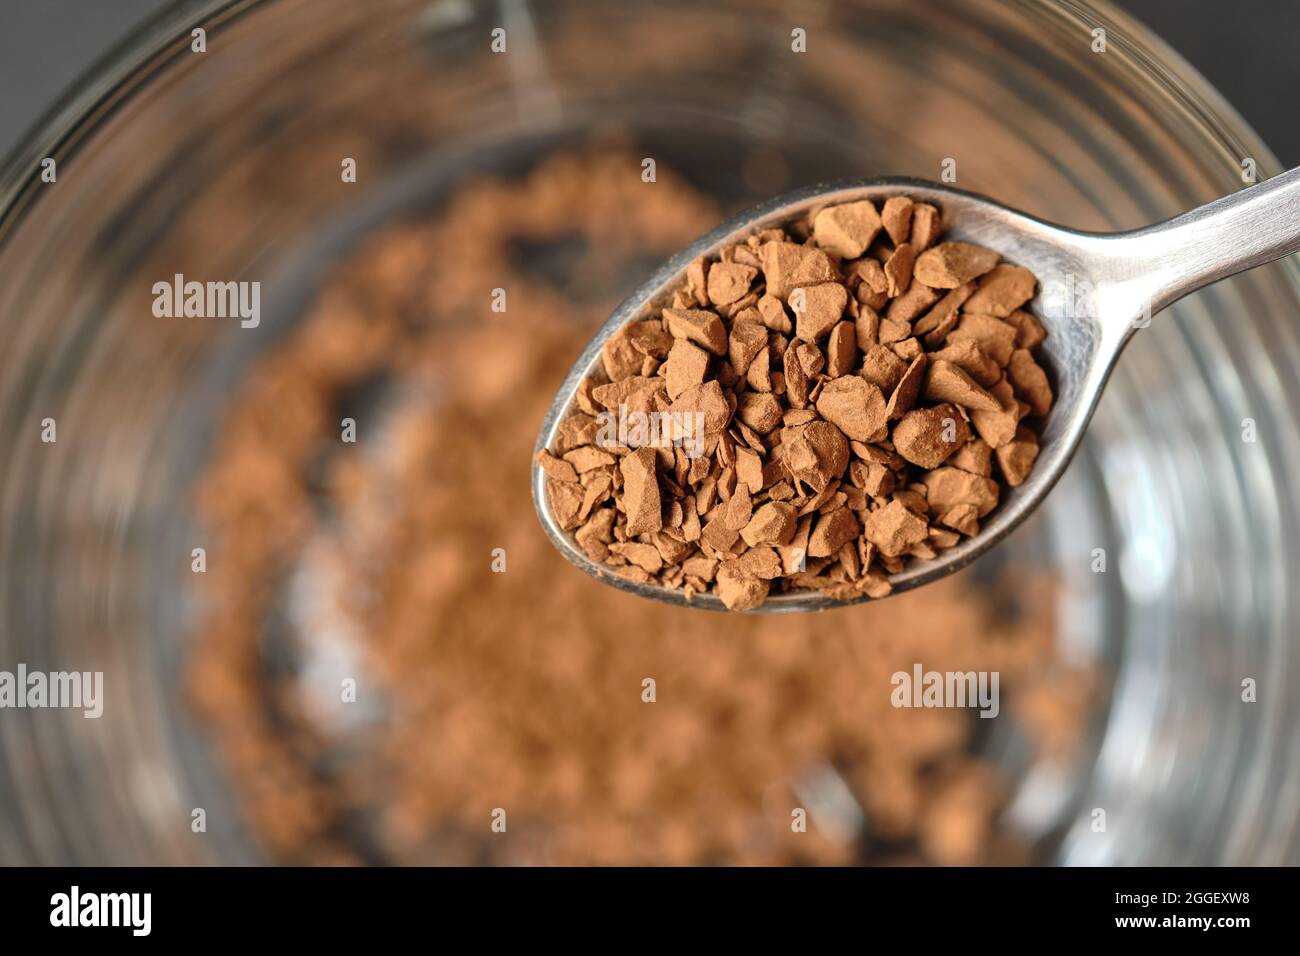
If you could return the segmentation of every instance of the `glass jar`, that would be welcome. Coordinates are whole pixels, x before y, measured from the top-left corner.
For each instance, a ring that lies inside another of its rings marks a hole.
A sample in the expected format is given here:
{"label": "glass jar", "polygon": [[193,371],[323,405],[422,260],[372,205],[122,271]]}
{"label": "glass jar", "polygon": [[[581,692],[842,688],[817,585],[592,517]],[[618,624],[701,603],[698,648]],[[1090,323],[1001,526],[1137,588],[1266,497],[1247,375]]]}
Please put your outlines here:
{"label": "glass jar", "polygon": [[[192,492],[231,384],[295,322],[328,262],[394,214],[433,203],[465,175],[521,169],[549,147],[616,127],[729,207],[822,178],[895,174],[937,179],[955,171],[957,185],[1075,228],[1110,230],[1150,224],[1278,171],[1277,160],[1199,75],[1142,27],[1108,5],[1062,0],[863,0],[813,4],[638,2],[473,3],[468,0],[227,0],[175,6],[100,64],[9,160],[0,182],[0,565],[0,669],[104,670],[111,707],[96,721],[69,710],[0,712],[0,862],[99,864],[249,862],[265,858],[233,812],[221,764],[185,704],[181,676],[193,609],[185,583],[194,523]],[[1080,758],[1067,766],[1023,772],[1007,814],[1044,838],[1046,858],[1073,864],[1276,864],[1300,862],[1300,752],[1289,733],[1300,717],[1299,600],[1290,587],[1300,554],[1300,502],[1285,476],[1300,467],[1300,440],[1290,411],[1300,406],[1300,270],[1289,260],[1242,275],[1182,301],[1137,336],[1120,362],[1082,450],[1038,519],[1005,546],[1010,553],[1053,567],[1060,580],[1061,651],[1104,675]],[[255,334],[235,323],[157,319],[147,277],[180,275],[200,279],[267,279]],[[194,840],[187,825],[193,808],[206,808],[210,840]],[[495,27],[504,27],[510,55],[492,52]],[[357,182],[340,180],[342,158],[356,160]],[[41,442],[44,420],[56,422],[57,442]],[[807,53],[792,50],[793,30],[805,30]]]}

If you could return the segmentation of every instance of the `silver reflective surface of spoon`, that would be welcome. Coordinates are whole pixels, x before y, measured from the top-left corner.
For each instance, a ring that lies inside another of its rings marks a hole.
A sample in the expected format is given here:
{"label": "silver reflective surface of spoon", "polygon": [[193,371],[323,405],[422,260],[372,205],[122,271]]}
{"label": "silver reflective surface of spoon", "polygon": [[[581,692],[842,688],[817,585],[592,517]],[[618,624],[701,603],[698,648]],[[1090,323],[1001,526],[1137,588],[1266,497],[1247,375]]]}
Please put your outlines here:
{"label": "silver reflective surface of spoon", "polygon": [[[1032,271],[1039,280],[1039,292],[1026,307],[1041,320],[1049,336],[1036,350],[1053,383],[1057,397],[1039,432],[1040,452],[1028,478],[1017,488],[1004,487],[1002,498],[978,534],[928,560],[916,560],[890,578],[894,595],[953,574],[1001,541],[1040,504],[1076,452],[1112,368],[1131,335],[1154,315],[1184,296],[1217,281],[1300,250],[1300,168],[1296,168],[1160,224],[1124,233],[1085,233],[1047,223],[973,194],[909,178],[852,180],[812,186],[766,201],[718,227],[673,257],[613,312],[572,366],[542,424],[536,449],[550,448],[562,421],[571,414],[580,382],[599,369],[604,342],[630,321],[652,318],[683,282],[688,265],[700,256],[711,257],[757,231],[797,221],[826,206],[867,199],[879,202],[898,194],[939,207],[942,219],[942,241],[967,241],[999,252],[1004,260]],[[726,610],[715,594],[698,594],[688,600],[681,590],[631,581],[590,560],[550,514],[542,469],[532,464],[532,492],[539,519],[553,543],[568,560],[602,582],[639,596],[690,607]],[[826,609],[871,600],[865,596],[839,602],[813,591],[797,590],[770,596],[754,613],[780,613]]]}

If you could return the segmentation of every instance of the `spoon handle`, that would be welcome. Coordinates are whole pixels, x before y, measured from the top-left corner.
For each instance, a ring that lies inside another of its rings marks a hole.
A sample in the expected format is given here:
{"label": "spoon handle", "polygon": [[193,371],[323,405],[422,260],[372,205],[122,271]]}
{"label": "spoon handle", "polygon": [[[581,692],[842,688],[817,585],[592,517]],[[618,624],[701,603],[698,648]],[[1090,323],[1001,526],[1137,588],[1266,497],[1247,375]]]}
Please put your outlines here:
{"label": "spoon handle", "polygon": [[1138,294],[1152,315],[1188,294],[1224,278],[1255,267],[1300,250],[1300,166],[1159,224],[1122,235],[1116,251],[1127,266],[1129,287]]}

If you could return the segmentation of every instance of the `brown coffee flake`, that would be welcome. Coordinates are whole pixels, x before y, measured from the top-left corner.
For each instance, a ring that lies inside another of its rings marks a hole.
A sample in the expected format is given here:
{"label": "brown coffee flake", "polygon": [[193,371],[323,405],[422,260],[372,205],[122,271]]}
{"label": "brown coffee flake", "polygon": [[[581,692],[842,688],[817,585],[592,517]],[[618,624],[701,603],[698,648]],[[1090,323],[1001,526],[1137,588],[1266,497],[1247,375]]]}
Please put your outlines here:
{"label": "brown coffee flake", "polygon": [[747,426],[760,434],[766,435],[782,423],[782,406],[776,396],[770,393],[757,392],[741,395],[737,408],[737,417]]}
{"label": "brown coffee flake", "polygon": [[779,300],[786,301],[794,288],[802,286],[810,286],[839,280],[839,275],[824,252],[819,249],[786,241],[774,241],[764,244],[760,249],[760,259],[768,294],[776,296]]}
{"label": "brown coffee flake", "polygon": [[914,335],[910,337],[891,343],[889,347],[902,359],[908,363],[912,362],[924,352],[918,340]]}
{"label": "brown coffee flake", "polygon": [[767,330],[762,324],[736,320],[730,332],[728,357],[736,376],[745,376],[754,358],[767,347]]}
{"label": "brown coffee flake", "polygon": [[662,527],[661,496],[656,472],[657,458],[656,452],[650,448],[639,448],[624,456],[619,463],[622,485],[621,501],[627,514],[626,523],[627,534],[634,535],[656,531]]}
{"label": "brown coffee flake", "polygon": [[848,291],[839,281],[812,286],[795,288],[791,294],[791,306],[796,316],[796,336],[805,342],[813,343],[823,337],[840,321],[848,301]]}
{"label": "brown coffee flake", "polygon": [[711,510],[704,523],[700,540],[706,547],[706,553],[710,548],[714,553],[726,554],[735,543],[739,536],[739,530],[731,527],[728,519],[729,515],[726,504],[722,503]]}
{"label": "brown coffee flake", "polygon": [[708,263],[704,257],[699,257],[688,266],[685,293],[685,297],[690,307],[706,307],[709,303],[707,288],[707,279]]}
{"label": "brown coffee flake", "polygon": [[584,414],[576,414],[563,421],[558,430],[553,452],[562,453],[576,447],[594,443],[601,429],[601,423],[597,418]]}
{"label": "brown coffee flake", "polygon": [[858,258],[869,247],[881,228],[881,219],[873,203],[865,200],[832,206],[819,211],[813,218],[813,235],[819,246],[845,259]]}
{"label": "brown coffee flake", "polygon": [[909,322],[887,318],[881,320],[878,337],[881,344],[889,346],[897,353],[894,346],[903,341],[912,337],[912,329]]}
{"label": "brown coffee flake", "polygon": [[965,535],[973,537],[979,534],[978,514],[977,509],[973,504],[960,504],[940,514],[939,519],[940,523]]}
{"label": "brown coffee flake", "polygon": [[645,359],[645,353],[634,345],[633,339],[642,323],[631,323],[608,340],[602,348],[602,361],[606,375],[610,381],[615,382],[627,377],[638,374]]}
{"label": "brown coffee flake", "polygon": [[769,581],[778,578],[782,575],[781,563],[777,553],[773,548],[759,545],[748,549],[731,563],[737,569],[765,581]]}
{"label": "brown coffee flake", "polygon": [[769,346],[765,345],[758,350],[747,364],[744,374],[745,379],[750,388],[763,392],[771,392],[774,388],[771,373],[771,351]]}
{"label": "brown coffee flake", "polygon": [[858,350],[864,353],[879,341],[878,336],[881,319],[877,312],[869,306],[860,305],[857,316],[854,320],[855,334]]}
{"label": "brown coffee flake", "polygon": [[684,390],[672,403],[668,409],[671,414],[679,416],[684,420],[690,420],[697,412],[703,416],[705,435],[710,441],[710,448],[713,440],[720,436],[730,420],[733,409],[731,404],[718,381],[711,380]]}
{"label": "brown coffee flake", "polygon": [[1039,452],[1037,436],[1024,425],[1020,425],[1011,441],[997,448],[995,452],[998,464],[1004,479],[1010,487],[1017,487],[1027,478]]}
{"label": "brown coffee flake", "polygon": [[1002,407],[997,399],[980,386],[961,367],[937,358],[929,367],[925,380],[924,395],[926,399],[938,402],[949,402],[970,409],[980,409],[997,412]]}
{"label": "brown coffee flake", "polygon": [[812,380],[822,371],[825,365],[825,356],[816,345],[804,343],[796,343],[796,355],[799,365],[807,377]]}
{"label": "brown coffee flake", "polygon": [[734,262],[718,262],[709,269],[707,279],[707,293],[709,301],[715,306],[724,306],[733,304],[742,299],[749,291],[751,285],[758,273],[758,269],[750,266]]}
{"label": "brown coffee flake", "polygon": [[932,205],[924,203],[916,203],[913,208],[909,240],[918,255],[933,244],[937,239],[941,229],[941,217],[938,209]]}
{"label": "brown coffee flake", "polygon": [[928,360],[926,354],[918,354],[908,368],[891,394],[885,410],[888,419],[893,420],[900,418],[914,406],[921,392],[926,376]]}
{"label": "brown coffee flake", "polygon": [[741,536],[749,546],[766,545],[776,546],[789,544],[793,537],[797,526],[797,510],[790,504],[779,502],[770,502],[763,505],[756,510],[748,523],[741,531]]}
{"label": "brown coffee flake", "polygon": [[915,262],[913,274],[918,281],[931,288],[952,289],[983,275],[993,269],[999,261],[998,253],[969,243],[949,241],[942,243],[920,254]]}
{"label": "brown coffee flake", "polygon": [[948,512],[960,505],[969,505],[975,508],[976,517],[983,517],[993,510],[999,499],[999,488],[997,483],[990,478],[980,476],[952,467],[941,467],[927,473],[924,477],[926,489],[926,499],[933,511],[940,514]]}
{"label": "brown coffee flake", "polygon": [[1034,349],[1046,339],[1047,333],[1040,321],[1030,313],[1022,310],[1017,310],[1007,317],[1007,322],[1017,329],[1015,344],[1016,348]]}
{"label": "brown coffee flake", "polygon": [[818,397],[816,407],[818,413],[850,438],[861,441],[881,440],[886,436],[885,424],[887,419],[885,401],[880,389],[858,376],[845,375],[827,382]]}
{"label": "brown coffee flake", "polygon": [[655,545],[633,542],[610,544],[609,551],[626,559],[632,564],[651,575],[658,573],[663,569],[664,559]]}
{"label": "brown coffee flake", "polygon": [[1052,407],[1053,393],[1045,373],[1027,349],[1016,349],[1011,355],[1007,370],[1008,377],[1012,384],[1016,395],[1029,405],[1031,415],[1046,416]]}
{"label": "brown coffee flake", "polygon": [[932,407],[914,410],[905,414],[893,431],[893,441],[898,453],[909,462],[923,469],[937,468],[970,439],[970,431],[963,416],[953,404],[945,403]]}
{"label": "brown coffee flake", "polygon": [[706,583],[713,581],[719,561],[717,559],[696,555],[683,561],[681,565],[684,572],[688,576],[697,578]]}
{"label": "brown coffee flake", "polygon": [[972,473],[986,477],[992,477],[992,468],[993,450],[986,442],[979,438],[972,438],[954,454],[948,463],[953,466]]}
{"label": "brown coffee flake", "polygon": [[792,408],[785,411],[782,420],[783,425],[789,428],[807,424],[818,419],[815,409],[798,409]]}
{"label": "brown coffee flake", "polygon": [[926,539],[928,531],[927,522],[908,509],[902,502],[895,500],[883,508],[873,512],[866,518],[865,533],[867,540],[887,556],[898,556],[906,553],[910,548]]}
{"label": "brown coffee flake", "polygon": [[614,464],[615,460],[614,456],[608,452],[592,446],[584,446],[568,452],[563,456],[563,460],[571,465],[579,475]]}
{"label": "brown coffee flake", "polygon": [[836,378],[852,371],[856,362],[858,351],[856,341],[856,332],[854,323],[842,320],[832,331],[826,346],[827,361],[826,370],[827,377]]}
{"label": "brown coffee flake", "polygon": [[756,451],[748,448],[739,448],[736,452],[736,470],[737,480],[744,483],[752,495],[758,495],[763,489],[763,463],[761,457]]}
{"label": "brown coffee flake", "polygon": [[716,593],[728,609],[740,612],[754,609],[761,605],[767,597],[769,588],[768,582],[738,567],[735,562],[726,562],[719,567],[716,574]]}
{"label": "brown coffee flake", "polygon": [[851,510],[843,506],[817,518],[809,538],[808,553],[809,557],[826,557],[836,553],[845,545],[855,540],[861,531],[861,526]]}
{"label": "brown coffee flake", "polygon": [[949,342],[947,346],[931,355],[933,360],[948,362],[960,368],[982,387],[986,389],[1000,380],[1003,376],[1002,367],[995,361],[970,337]]}
{"label": "brown coffee flake", "polygon": [[961,541],[960,533],[931,524],[928,534],[928,542],[935,548],[940,551],[953,547]]}
{"label": "brown coffee flake", "polygon": [[669,397],[675,399],[689,388],[702,384],[706,376],[709,360],[708,353],[684,337],[675,340],[663,368],[666,390]]}
{"label": "brown coffee flake", "polygon": [[752,499],[747,485],[738,484],[720,513],[725,527],[738,533],[748,524],[752,517]]}
{"label": "brown coffee flake", "polygon": [[824,491],[832,480],[842,476],[848,464],[848,442],[842,432],[831,423],[822,421],[814,421],[804,425],[786,428],[782,436],[783,462],[792,476],[817,492]]}
{"label": "brown coffee flake", "polygon": [[867,494],[877,498],[888,496],[895,490],[896,482],[896,473],[884,465],[876,462],[864,463],[860,462],[862,479],[862,488]]}
{"label": "brown coffee flake", "polygon": [[615,515],[614,508],[600,508],[593,512],[590,516],[575,533],[575,538],[589,558],[594,561],[604,562],[609,554],[607,544],[613,541],[613,526]]}
{"label": "brown coffee flake", "polygon": [[1002,318],[1008,317],[1032,298],[1036,288],[1036,280],[1033,274],[1026,269],[1006,263],[1001,263],[980,279],[978,289],[965,305],[968,312],[989,314]]}
{"label": "brown coffee flake", "polygon": [[650,535],[651,543],[659,553],[664,566],[671,566],[678,565],[695,551],[694,547],[681,536],[674,535],[671,531],[654,533]]}
{"label": "brown coffee flake", "polygon": [[608,499],[613,491],[613,480],[610,472],[603,472],[592,476],[590,483],[585,485],[582,504],[579,511],[579,520],[586,521],[595,507]]}
{"label": "brown coffee flake", "polygon": [[908,368],[908,364],[891,349],[880,345],[873,345],[868,350],[863,362],[862,374],[864,378],[885,393],[892,393],[902,379]]}
{"label": "brown coffee flake", "polygon": [[583,503],[583,488],[580,484],[561,481],[548,481],[547,486],[548,499],[551,513],[562,530],[571,530],[577,527],[580,522],[579,514]]}
{"label": "brown coffee flake", "polygon": [[897,247],[907,242],[910,232],[914,207],[913,201],[909,198],[901,196],[894,196],[885,202],[881,212],[881,221],[892,243]]}
{"label": "brown coffee flake", "polygon": [[948,339],[950,343],[971,340],[1000,367],[1005,368],[1015,347],[1016,328],[1008,323],[994,316],[972,312],[968,310],[963,313],[956,329],[949,333]]}
{"label": "brown coffee flake", "polygon": [[926,347],[933,349],[942,346],[949,332],[956,326],[959,316],[959,310],[975,291],[975,283],[966,283],[948,292],[927,312],[914,323],[914,333],[918,336],[923,337]]}
{"label": "brown coffee flake", "polygon": [[591,390],[594,401],[608,410],[617,412],[621,406],[632,412],[648,413],[658,410],[658,398],[660,394],[666,395],[665,383],[659,377],[649,377],[637,375],[604,385],[596,386]]}
{"label": "brown coffee flake", "polygon": [[940,297],[939,293],[929,286],[913,281],[902,295],[890,301],[885,313],[885,318],[894,322],[910,323],[932,306]]}
{"label": "brown coffee flake", "polygon": [[803,516],[798,519],[794,536],[788,545],[778,547],[777,551],[782,563],[783,572],[788,576],[792,576],[805,572],[807,564],[807,549],[812,523],[812,516]]}
{"label": "brown coffee flake", "polygon": [[763,324],[769,329],[780,334],[787,335],[792,332],[793,326],[781,300],[770,294],[764,294],[758,301],[756,307],[762,319]]}
{"label": "brown coffee flake", "polygon": [[663,309],[668,331],[676,338],[689,340],[716,355],[726,355],[728,340],[727,331],[720,317],[713,312],[696,309]]}
{"label": "brown coffee flake", "polygon": [[886,293],[892,297],[896,297],[906,292],[910,285],[915,258],[915,254],[910,244],[903,242],[897,246],[883,266],[887,282]]}
{"label": "brown coffee flake", "polygon": [[784,396],[789,405],[796,409],[803,409],[808,403],[810,382],[800,362],[798,342],[791,342],[786,348],[783,359],[783,373],[782,380]]}
{"label": "brown coffee flake", "polygon": [[550,480],[561,482],[578,482],[578,473],[572,464],[556,457],[546,450],[541,450],[535,454],[534,459],[542,468]]}
{"label": "brown coffee flake", "polygon": [[1027,408],[1015,399],[1011,385],[1004,379],[994,385],[989,391],[998,400],[1000,407],[997,411],[971,410],[971,421],[981,438],[996,450],[1011,441],[1015,436],[1019,422]]}
{"label": "brown coffee flake", "polygon": [[[873,258],[865,258],[852,263],[849,269],[851,279],[856,278],[859,284],[858,289],[860,293],[864,293],[867,297],[878,296],[882,297],[879,305],[885,304],[883,300],[887,298],[888,280],[880,261]],[[858,295],[859,301],[865,301],[862,295]],[[872,308],[879,308],[874,304]]]}

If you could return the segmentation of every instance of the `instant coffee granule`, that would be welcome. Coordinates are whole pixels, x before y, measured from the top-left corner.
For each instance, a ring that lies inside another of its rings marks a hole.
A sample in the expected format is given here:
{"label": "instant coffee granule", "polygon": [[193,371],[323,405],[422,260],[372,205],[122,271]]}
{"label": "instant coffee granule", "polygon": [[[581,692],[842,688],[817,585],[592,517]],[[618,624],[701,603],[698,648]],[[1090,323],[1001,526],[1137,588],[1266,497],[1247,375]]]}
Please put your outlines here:
{"label": "instant coffee granule", "polygon": [[838,599],[890,594],[888,577],[913,559],[929,559],[980,531],[979,522],[997,507],[1002,487],[1023,483],[1038,455],[1038,439],[1025,422],[1048,414],[1053,390],[1033,354],[1046,332],[1025,306],[1036,291],[1036,277],[985,247],[942,239],[940,209],[897,195],[879,206],[868,199],[826,207],[784,229],[766,229],[691,265],[680,289],[605,342],[600,372],[586,379],[551,451],[539,452],[551,515],[591,559],[632,580],[683,589],[688,597],[710,589],[733,611],[761,606],[771,590],[814,589]]}
{"label": "instant coffee granule", "polygon": [[[798,617],[723,616],[642,601],[593,581],[554,552],[535,518],[529,494],[530,456],[538,425],[573,356],[621,295],[652,265],[717,222],[719,209],[661,166],[656,184],[640,182],[638,153],[605,146],[544,158],[527,177],[467,182],[429,219],[386,227],[335,268],[302,321],[252,368],[231,402],[198,495],[210,553],[187,684],[228,766],[248,826],[274,861],[288,863],[731,864],[886,862],[1025,862],[1029,849],[999,824],[1008,782],[976,754],[981,732],[1002,721],[1061,761],[1078,738],[1077,711],[1044,708],[1058,687],[1085,688],[1087,675],[1059,660],[1053,640],[1053,582],[1029,571],[974,586],[968,573],[878,604]],[[964,708],[894,708],[890,676],[922,664],[927,670],[999,672],[1002,702],[996,721]],[[832,811],[813,799],[831,781],[852,795],[852,812]],[[356,444],[339,440],[343,417],[356,420]],[[507,290],[507,312],[491,312],[492,289]],[[808,812],[806,833],[791,825],[800,807]]]}

